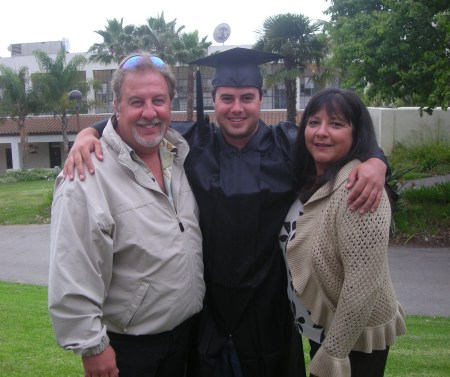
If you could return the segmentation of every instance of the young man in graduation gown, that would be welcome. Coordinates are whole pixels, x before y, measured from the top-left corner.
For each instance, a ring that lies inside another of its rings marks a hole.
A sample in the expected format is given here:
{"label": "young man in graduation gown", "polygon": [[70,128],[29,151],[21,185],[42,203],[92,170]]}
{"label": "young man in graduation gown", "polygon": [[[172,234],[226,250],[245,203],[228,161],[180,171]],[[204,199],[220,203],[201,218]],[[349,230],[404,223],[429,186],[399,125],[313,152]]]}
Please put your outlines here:
{"label": "young man in graduation gown", "polygon": [[[212,82],[214,107],[218,125],[198,122],[181,130],[190,147],[185,169],[200,209],[200,222],[203,238],[204,272],[206,291],[203,310],[198,318],[197,340],[198,362],[192,372],[192,376],[257,377],[290,377],[305,376],[305,371],[301,337],[294,329],[292,315],[287,297],[287,279],[285,262],[278,245],[278,235],[287,213],[295,197],[291,160],[292,145],[297,131],[296,124],[285,122],[269,127],[259,119],[262,96],[263,81],[258,65],[282,58],[280,55],[239,48],[235,48],[190,63],[195,65],[216,67]],[[352,205],[365,210],[377,205],[384,182],[386,166],[379,158],[373,158],[358,167],[358,171],[352,172],[352,179],[358,178],[353,195],[363,192]],[[98,134],[92,128],[82,133],[84,142],[78,137],[64,169],[72,179],[75,160],[81,161],[81,155],[90,167],[90,151],[95,150],[91,135]],[[77,169],[80,173],[84,168],[78,163]],[[96,156],[102,158],[96,145]],[[101,133],[101,126],[97,125],[97,130]]]}

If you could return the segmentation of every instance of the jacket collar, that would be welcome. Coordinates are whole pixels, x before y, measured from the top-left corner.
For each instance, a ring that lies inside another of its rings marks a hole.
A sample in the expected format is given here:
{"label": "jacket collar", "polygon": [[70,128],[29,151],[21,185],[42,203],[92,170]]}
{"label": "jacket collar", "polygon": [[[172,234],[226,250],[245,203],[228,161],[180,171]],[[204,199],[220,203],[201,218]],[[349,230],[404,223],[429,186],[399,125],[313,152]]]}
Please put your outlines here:
{"label": "jacket collar", "polygon": [[[129,155],[131,149],[120,137],[116,132],[113,125],[112,118],[110,118],[103,132],[102,137],[109,146],[120,155],[125,154]],[[188,144],[182,136],[178,132],[173,129],[169,127],[170,128],[166,131],[165,138],[169,143],[173,145],[176,150],[175,156],[178,157],[185,158],[189,150]]]}

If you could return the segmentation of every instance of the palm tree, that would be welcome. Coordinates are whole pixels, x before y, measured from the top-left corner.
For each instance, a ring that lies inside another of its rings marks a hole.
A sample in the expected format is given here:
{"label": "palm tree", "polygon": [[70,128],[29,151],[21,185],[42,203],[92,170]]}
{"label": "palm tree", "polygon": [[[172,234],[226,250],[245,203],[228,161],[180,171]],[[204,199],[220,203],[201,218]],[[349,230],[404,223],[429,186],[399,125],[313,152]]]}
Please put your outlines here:
{"label": "palm tree", "polygon": [[64,161],[67,156],[68,150],[67,117],[67,111],[71,106],[68,97],[69,92],[75,88],[85,95],[89,89],[91,84],[82,79],[80,72],[83,67],[87,63],[87,59],[82,55],[75,55],[67,64],[66,59],[66,51],[64,45],[53,61],[46,53],[40,50],[34,52],[37,61],[42,72],[36,73],[32,76],[33,87],[40,93],[41,97],[46,99],[46,103],[45,110],[61,117],[61,124],[63,140],[63,151],[62,156]]}
{"label": "palm tree", "polygon": [[[107,63],[114,61],[119,62],[125,56],[134,51],[146,51],[157,55],[172,67],[178,63],[182,65],[199,58],[206,56],[208,48],[212,42],[206,42],[207,36],[199,40],[198,31],[190,33],[181,33],[185,26],[176,27],[176,19],[166,23],[163,12],[155,17],[149,17],[146,24],[139,26],[129,25],[123,27],[123,18],[120,22],[116,19],[110,20],[109,19],[105,31],[95,31],[104,38],[104,43],[95,44],[90,47],[89,52],[95,53],[90,57],[90,61],[95,61]],[[193,86],[194,80],[193,76],[194,68],[188,65],[187,114],[189,120],[193,120],[193,101],[194,91]]]}
{"label": "palm tree", "polygon": [[315,64],[319,67],[322,60],[326,53],[326,40],[317,34],[321,27],[321,22],[311,23],[308,17],[301,15],[287,13],[274,16],[268,18],[264,21],[262,30],[258,31],[261,36],[253,47],[257,49],[280,54],[284,56],[284,68],[278,72],[267,81],[270,83],[274,83],[284,82],[286,88],[287,116],[288,120],[295,122],[297,111],[296,105],[297,89],[296,79],[302,75],[309,64]]}
{"label": "palm tree", "polygon": [[176,64],[177,60],[174,53],[174,44],[179,40],[181,32],[186,26],[176,27],[176,19],[169,22],[166,22],[164,18],[164,12],[156,17],[151,17],[147,19],[147,24],[137,27],[134,36],[138,39],[138,44],[140,49],[151,52],[157,55],[168,64],[172,66]]}
{"label": "palm tree", "polygon": [[107,24],[104,30],[97,30],[96,33],[103,37],[103,42],[94,44],[89,48],[88,52],[92,54],[89,59],[90,62],[98,62],[108,64],[115,62],[119,63],[122,59],[130,53],[138,49],[138,42],[134,35],[135,29],[136,29],[134,25],[128,25],[123,28],[123,18],[119,21],[115,18],[111,20],[107,20]]}
{"label": "palm tree", "polygon": [[174,54],[179,64],[183,65],[187,65],[187,118],[189,121],[193,120],[194,87],[194,72],[195,68],[191,65],[186,64],[190,62],[203,57],[207,55],[208,48],[211,44],[211,42],[206,42],[207,36],[203,37],[201,41],[199,41],[198,31],[196,29],[194,32],[181,34],[180,38],[173,44]]}
{"label": "palm tree", "polygon": [[21,167],[25,170],[28,154],[27,149],[27,143],[28,137],[25,125],[26,118],[31,114],[37,112],[39,107],[39,97],[33,89],[27,86],[28,80],[28,67],[21,67],[16,71],[4,65],[0,65],[0,82],[3,89],[3,95],[0,101],[0,116],[7,116],[16,120],[20,136],[22,153],[21,154],[22,162]]}

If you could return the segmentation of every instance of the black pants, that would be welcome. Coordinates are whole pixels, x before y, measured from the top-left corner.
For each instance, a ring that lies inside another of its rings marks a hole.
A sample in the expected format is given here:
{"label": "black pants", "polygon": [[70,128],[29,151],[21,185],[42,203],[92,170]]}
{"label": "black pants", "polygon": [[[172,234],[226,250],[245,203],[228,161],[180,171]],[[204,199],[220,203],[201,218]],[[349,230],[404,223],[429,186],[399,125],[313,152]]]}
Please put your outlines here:
{"label": "black pants", "polygon": [[[243,357],[239,353],[234,343],[233,338],[229,338],[228,342],[214,358],[209,355],[199,355],[194,352],[191,360],[195,360],[197,362],[191,362],[188,377],[306,377],[305,363],[301,336],[293,325],[293,321],[288,323],[293,326],[286,330],[288,333],[285,338],[284,348],[279,350],[275,353],[262,356],[258,355],[248,358]],[[191,347],[195,351],[197,346]]]}
{"label": "black pants", "polygon": [[145,335],[137,336],[120,334],[108,332],[110,343],[116,354],[117,366],[119,370],[119,377],[184,377],[186,368],[190,332],[191,328],[192,320],[189,319],[170,331],[152,335]]}
{"label": "black pants", "polygon": [[[383,377],[389,350],[389,346],[384,350],[375,350],[370,353],[366,353],[357,351],[351,351],[349,355],[350,362],[351,368],[351,377]],[[311,360],[321,345],[310,340],[309,342],[311,347],[310,354]]]}

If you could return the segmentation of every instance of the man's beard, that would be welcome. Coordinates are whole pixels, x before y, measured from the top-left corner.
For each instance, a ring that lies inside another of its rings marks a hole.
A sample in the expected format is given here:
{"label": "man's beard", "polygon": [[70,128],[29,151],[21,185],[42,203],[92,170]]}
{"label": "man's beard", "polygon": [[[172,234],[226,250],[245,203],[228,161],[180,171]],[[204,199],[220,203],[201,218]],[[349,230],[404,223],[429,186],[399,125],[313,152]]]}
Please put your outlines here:
{"label": "man's beard", "polygon": [[160,143],[163,139],[165,134],[164,130],[164,126],[163,123],[158,121],[159,120],[153,120],[155,121],[151,123],[159,123],[157,124],[159,125],[154,127],[159,127],[160,131],[160,132],[159,136],[152,140],[147,140],[139,135],[137,131],[137,127],[133,127],[132,130],[133,136],[136,142],[140,145],[145,147],[150,148],[154,147],[160,144]]}

